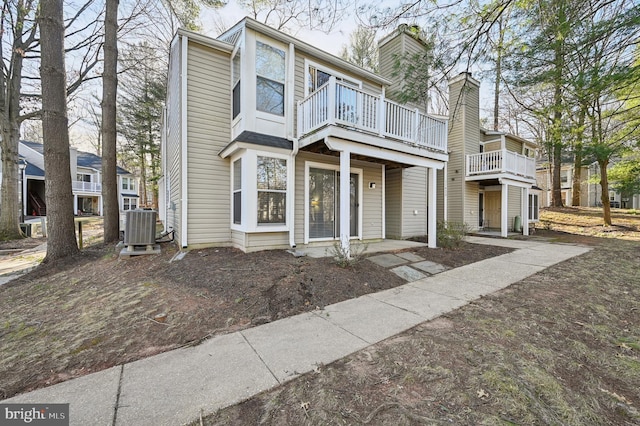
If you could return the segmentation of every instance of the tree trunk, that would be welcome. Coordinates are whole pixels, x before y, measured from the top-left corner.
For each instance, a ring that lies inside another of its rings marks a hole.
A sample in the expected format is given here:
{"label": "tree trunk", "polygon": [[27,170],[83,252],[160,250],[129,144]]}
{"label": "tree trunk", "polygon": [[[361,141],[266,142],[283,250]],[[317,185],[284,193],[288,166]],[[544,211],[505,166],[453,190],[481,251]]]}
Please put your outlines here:
{"label": "tree trunk", "polygon": [[[0,104],[1,116],[0,123],[2,127],[2,139],[0,143],[2,154],[2,179],[0,205],[0,240],[18,239],[23,236],[19,226],[20,205],[19,200],[19,177],[18,167],[19,157],[18,153],[20,136],[20,95],[22,83],[23,62],[24,58],[23,53],[26,48],[25,43],[22,38],[22,33],[14,32],[11,55],[11,60],[6,77],[3,71],[2,76]],[[22,29],[28,11],[21,2],[17,9],[15,27]]]}
{"label": "tree trunk", "polygon": [[498,24],[499,37],[497,46],[496,69],[494,92],[494,105],[493,112],[494,116],[493,125],[493,130],[498,131],[499,129],[499,111],[500,89],[500,84],[502,76],[502,61],[504,45],[504,39],[503,16],[501,15]]}
{"label": "tree trunk", "polygon": [[583,132],[586,114],[584,109],[581,109],[579,113],[578,122],[578,129],[576,137],[576,142],[574,145],[574,167],[572,181],[572,206],[580,206],[581,192],[582,171],[583,151],[582,153],[583,145]]}
{"label": "tree trunk", "polygon": [[609,196],[607,171],[608,161],[598,160],[598,163],[601,177],[600,182],[602,192],[601,195],[601,199],[603,210],[603,221],[605,226],[612,226],[611,216],[611,212]]}
{"label": "tree trunk", "polygon": [[48,235],[47,254],[43,262],[49,262],[75,254],[79,251],[76,243],[73,210],[73,199],[71,178],[66,92],[66,76],[64,58],[64,38],[63,5],[62,0],[42,0],[40,4],[41,10],[40,24],[41,44],[41,64],[43,137],[44,141],[45,187],[48,223]]}
{"label": "tree trunk", "polygon": [[563,81],[565,66],[565,59],[564,54],[565,52],[566,18],[565,4],[562,0],[557,3],[557,28],[554,35],[553,45],[554,55],[553,85],[554,89],[553,110],[552,136],[553,156],[553,176],[552,207],[563,207],[564,203],[562,199],[561,184],[560,176],[561,172],[563,145],[562,137]]}
{"label": "tree trunk", "polygon": [[106,0],[105,24],[104,59],[102,111],[102,185],[104,208],[104,239],[105,243],[118,241],[119,237],[119,208],[116,157],[117,146],[116,139],[116,102],[117,80],[117,58],[118,54],[117,43],[117,28],[118,0]]}

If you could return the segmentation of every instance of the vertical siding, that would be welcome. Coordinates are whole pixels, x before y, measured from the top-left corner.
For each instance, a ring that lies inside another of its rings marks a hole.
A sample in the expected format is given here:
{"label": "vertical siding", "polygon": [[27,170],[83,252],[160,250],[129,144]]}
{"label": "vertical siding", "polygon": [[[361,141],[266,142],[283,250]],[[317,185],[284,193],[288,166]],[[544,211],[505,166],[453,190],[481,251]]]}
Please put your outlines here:
{"label": "vertical siding", "polygon": [[436,181],[437,187],[437,197],[436,201],[437,209],[437,221],[444,221],[444,192],[445,194],[444,187],[445,184],[444,179],[444,169],[441,170],[437,170],[437,176],[436,174],[437,183]]}
{"label": "vertical siding", "polygon": [[423,236],[427,234],[427,169],[422,167],[412,167],[403,170],[403,175],[402,190],[403,194],[402,205],[403,218],[402,225],[402,238],[407,238],[415,236]]}
{"label": "vertical siding", "polygon": [[[515,216],[521,216],[521,201],[522,189],[518,187],[513,186],[509,186],[508,199],[508,221],[507,226],[509,231],[513,230]],[[521,218],[521,224],[522,222],[522,216]]]}
{"label": "vertical siding", "polygon": [[220,158],[217,153],[230,142],[230,112],[231,108],[230,83],[230,58],[227,53],[218,51],[190,41],[189,46],[187,78],[188,90],[187,114],[188,130],[188,189],[189,193],[188,230],[188,244],[212,244],[229,242],[231,237],[230,230],[230,168],[229,161]]}
{"label": "vertical siding", "polygon": [[400,239],[402,236],[402,169],[391,169],[386,171],[385,197],[386,219],[386,238],[395,238]]}
{"label": "vertical siding", "polygon": [[167,140],[166,144],[167,168],[165,172],[165,178],[168,178],[169,192],[167,219],[166,227],[173,229],[176,240],[180,245],[182,239],[181,230],[181,200],[182,196],[181,191],[181,148],[182,144],[181,135],[181,67],[181,55],[182,57],[180,38],[176,38],[172,46],[170,56],[167,95]]}
{"label": "vertical siding", "polygon": [[[364,240],[385,238],[382,234],[382,192],[384,189],[382,182],[382,171],[380,165],[377,164],[352,161],[352,167],[363,168],[362,183],[362,204],[360,207],[362,210],[362,237]],[[370,189],[369,187],[369,182],[376,182],[376,189]]]}
{"label": "vertical siding", "polygon": [[479,225],[479,186],[477,182],[468,182],[465,186],[465,216],[464,221],[471,230],[477,230]]}
{"label": "vertical siding", "polygon": [[506,149],[509,151],[515,152],[519,154],[522,154],[522,143],[509,138],[506,138]]}
{"label": "vertical siding", "polygon": [[[468,216],[471,209],[477,210],[477,190],[468,195],[466,194],[465,171],[466,155],[478,153],[480,138],[479,103],[479,89],[474,82],[461,79],[450,86],[450,109],[448,146],[451,153],[448,164],[448,220],[454,222],[472,224],[467,222],[470,218]],[[470,206],[465,205],[467,201],[473,201]]]}
{"label": "vertical siding", "polygon": [[246,245],[245,247],[247,252],[252,252],[271,249],[283,249],[289,247],[289,237],[288,232],[279,232],[275,233],[272,232],[268,233],[251,233],[245,234]]}

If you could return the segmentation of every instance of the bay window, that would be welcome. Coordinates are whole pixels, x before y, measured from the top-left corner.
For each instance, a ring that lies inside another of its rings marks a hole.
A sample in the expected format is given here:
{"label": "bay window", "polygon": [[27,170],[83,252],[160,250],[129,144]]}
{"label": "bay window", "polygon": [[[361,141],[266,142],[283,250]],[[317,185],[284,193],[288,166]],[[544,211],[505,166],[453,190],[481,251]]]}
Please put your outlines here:
{"label": "bay window", "polygon": [[231,162],[231,225],[233,229],[246,232],[268,232],[283,231],[287,223],[287,193],[289,172],[287,156],[274,153],[257,151],[248,149]]}
{"label": "bay window", "polygon": [[286,160],[277,158],[257,156],[257,176],[258,224],[285,224],[286,220],[286,201],[287,169]]}

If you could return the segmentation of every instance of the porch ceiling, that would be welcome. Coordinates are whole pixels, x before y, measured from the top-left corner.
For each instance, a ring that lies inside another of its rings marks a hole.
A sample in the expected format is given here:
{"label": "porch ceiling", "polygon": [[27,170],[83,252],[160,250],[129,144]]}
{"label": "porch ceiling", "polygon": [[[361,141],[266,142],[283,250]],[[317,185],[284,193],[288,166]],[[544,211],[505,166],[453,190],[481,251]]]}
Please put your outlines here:
{"label": "porch ceiling", "polygon": [[[387,170],[392,169],[405,168],[412,167],[412,165],[403,164],[398,162],[372,157],[355,154],[351,153],[351,159],[379,164],[384,164]],[[304,147],[299,150],[304,151],[337,157],[338,159],[340,156],[340,152],[329,149],[323,140],[320,140]]]}
{"label": "porch ceiling", "polygon": [[464,179],[468,182],[477,182],[481,186],[487,186],[500,185],[502,180],[506,180],[518,184],[518,186],[530,186],[535,185],[536,182],[535,179],[530,179],[515,175],[507,173],[502,173],[500,174],[496,174],[472,176],[468,176]]}

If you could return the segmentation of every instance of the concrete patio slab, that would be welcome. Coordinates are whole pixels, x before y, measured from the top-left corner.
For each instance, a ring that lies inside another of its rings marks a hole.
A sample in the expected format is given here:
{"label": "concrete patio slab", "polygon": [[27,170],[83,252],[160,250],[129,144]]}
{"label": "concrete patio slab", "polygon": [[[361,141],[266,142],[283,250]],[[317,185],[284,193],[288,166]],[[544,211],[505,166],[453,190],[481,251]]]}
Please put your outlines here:
{"label": "concrete patio slab", "polygon": [[117,398],[121,371],[122,367],[118,366],[45,388],[34,391],[1,401],[3,403],[69,403],[69,422],[70,426],[103,425],[112,425]]}
{"label": "concrete patio slab", "polygon": [[211,413],[221,407],[235,403],[278,384],[276,380],[239,332],[214,338],[199,346],[168,352],[125,365],[117,414],[117,425],[151,424],[156,425],[170,425],[183,424],[197,419],[202,408],[204,413]]}
{"label": "concrete patio slab", "polygon": [[[426,320],[434,318],[443,313],[457,308],[467,303],[466,300],[458,299],[445,295],[428,291],[421,288],[417,288],[411,284],[372,294],[371,297],[381,301],[416,314],[420,316]],[[430,279],[427,278],[417,282],[423,282]]]}
{"label": "concrete patio slab", "polygon": [[390,270],[395,274],[409,282],[417,281],[426,277],[426,275],[410,267],[411,266],[404,266],[399,266]]}
{"label": "concrete patio slab", "polygon": [[385,303],[374,298],[369,295],[365,295],[358,298],[344,301],[327,307],[316,314],[322,318],[348,331],[369,343],[374,343],[385,339],[424,321],[424,318],[400,308]]}
{"label": "concrete patio slab", "polygon": [[[352,246],[357,250],[361,247],[366,246],[365,254],[368,254],[380,252],[386,252],[409,249],[419,247],[426,247],[428,244],[405,240],[383,240],[385,241],[380,241],[364,243],[358,242],[352,242]],[[298,246],[297,250],[312,258],[330,257],[332,252],[333,245],[325,245],[323,246]]]}
{"label": "concrete patio slab", "polygon": [[430,261],[424,261],[412,264],[412,267],[419,269],[429,274],[434,275],[446,271],[447,267],[443,265]]}
{"label": "concrete patio slab", "polygon": [[402,253],[396,253],[396,255],[410,262],[415,262],[424,261],[425,259],[415,253],[411,252],[404,252]]}
{"label": "concrete patio slab", "polygon": [[378,265],[383,267],[388,268],[408,263],[408,261],[394,254],[387,253],[386,254],[377,255],[366,258],[370,261]]}
{"label": "concrete patio slab", "polygon": [[318,365],[332,362],[369,345],[366,341],[323,319],[313,313],[307,313],[280,320],[242,331],[241,333],[275,376],[280,382],[294,378],[298,375],[311,371]]}

